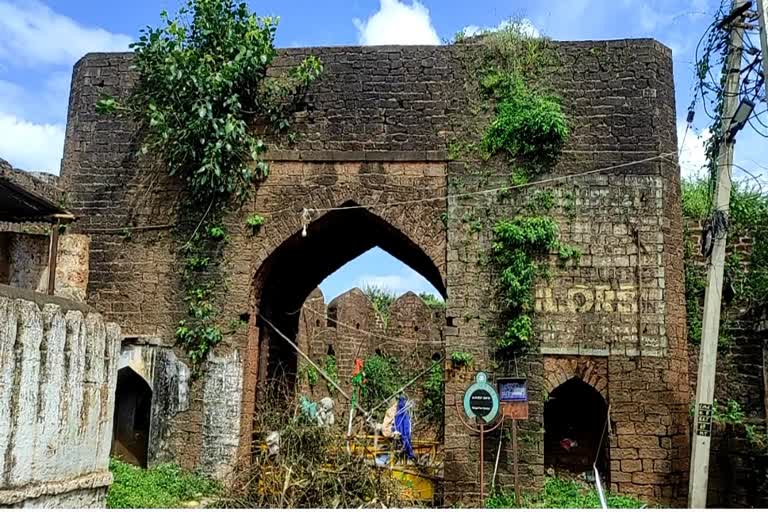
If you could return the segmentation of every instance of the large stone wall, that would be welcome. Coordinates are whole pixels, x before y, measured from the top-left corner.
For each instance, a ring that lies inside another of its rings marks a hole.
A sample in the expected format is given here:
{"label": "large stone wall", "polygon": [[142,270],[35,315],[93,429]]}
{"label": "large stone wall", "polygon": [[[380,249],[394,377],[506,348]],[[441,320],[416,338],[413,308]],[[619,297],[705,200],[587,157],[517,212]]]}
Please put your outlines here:
{"label": "large stone wall", "polygon": [[0,419],[0,505],[15,507],[103,507],[107,487],[113,480],[108,468],[120,335],[117,324],[105,322],[102,316],[85,305],[0,285],[0,410],[4,411]]}
{"label": "large stone wall", "polygon": [[[455,195],[508,184],[509,168],[480,177],[461,161],[449,161],[447,147],[470,113],[463,58],[470,46],[435,47],[323,48],[281,50],[278,69],[314,52],[325,62],[325,73],[307,95],[308,110],[296,115],[297,143],[271,151],[272,173],[255,188],[250,202],[224,219],[231,238],[220,257],[222,319],[249,321],[248,331],[228,333],[212,359],[242,366],[242,387],[226,384],[218,377],[206,376],[190,384],[190,407],[168,421],[168,453],[185,467],[201,467],[211,460],[200,451],[203,446],[231,447],[230,434],[204,427],[207,418],[241,413],[240,446],[248,450],[256,389],[281,341],[263,322],[268,317],[291,336],[298,332],[296,311],[325,276],[377,244],[422,274],[448,297],[444,353],[460,349],[474,353],[477,368],[490,369],[493,341],[488,328],[496,321],[492,270],[482,262],[490,247],[490,230],[477,230],[461,219],[492,220],[517,213],[531,195],[522,192],[500,205],[487,195]],[[557,164],[544,178],[598,170],[604,171],[550,185],[557,204],[552,213],[560,223],[562,239],[585,252],[581,265],[561,269],[553,264],[552,280],[537,285],[537,350],[516,362],[517,371],[529,378],[531,419],[519,425],[528,442],[521,452],[523,482],[531,488],[541,484],[544,473],[543,413],[549,368],[579,368],[582,357],[595,358],[607,386],[601,392],[611,406],[610,489],[637,495],[655,502],[682,503],[687,490],[688,424],[688,373],[683,301],[682,242],[671,52],[652,40],[556,43],[562,66],[548,74],[549,86],[562,97],[572,134]],[[129,54],[90,54],[75,65],[62,173],[73,211],[83,218],[74,229],[92,236],[88,299],[131,334],[157,336],[171,344],[176,323],[185,315],[177,249],[186,241],[172,228],[199,221],[180,216],[178,184],[150,159],[137,157],[138,129],[129,119],[97,116],[94,103],[105,94],[125,96],[134,82]],[[477,499],[477,438],[466,433],[453,406],[467,385],[469,372],[448,372],[446,403],[446,496],[449,501]],[[266,216],[265,226],[254,235],[242,223],[251,212]],[[241,393],[241,402],[206,400],[215,389]],[[499,482],[510,484],[510,449],[504,449]],[[302,238],[302,209],[318,209]],[[368,207],[324,211],[341,205]]]}
{"label": "large stone wall", "polygon": [[[494,271],[484,262],[490,248],[491,230],[476,230],[471,220],[514,216],[542,190],[551,192],[555,205],[549,213],[559,222],[561,240],[584,252],[580,264],[559,268],[555,257],[550,258],[551,277],[536,284],[535,347],[527,357],[518,358],[516,368],[501,368],[501,374],[518,372],[529,379],[530,419],[519,426],[526,441],[521,449],[521,478],[527,488],[540,486],[544,478],[544,405],[561,368],[580,369],[583,357],[594,358],[605,373],[604,394],[610,407],[609,472],[605,477],[612,491],[635,495],[652,502],[683,504],[687,493],[688,453],[688,371],[683,300],[682,239],[678,169],[674,158],[631,163],[664,154],[674,154],[676,145],[671,53],[657,43],[644,41],[572,42],[558,48],[567,73],[548,76],[551,86],[561,96],[572,134],[553,170],[542,179],[601,169],[604,171],[519,192],[500,204],[483,197],[457,197],[449,199],[447,286],[449,325],[446,331],[446,350],[470,350],[480,367],[489,367],[494,343],[485,326],[495,324],[499,307],[494,301]],[[447,382],[445,491],[476,500],[478,469],[472,458],[479,448],[477,436],[467,436],[453,406],[467,385],[464,379]],[[488,178],[471,176],[461,161],[449,165],[449,179],[462,185],[454,193],[503,186],[507,181],[504,171]],[[511,485],[511,443],[504,443],[500,480],[503,486]],[[492,471],[496,453],[487,452],[487,472]],[[583,378],[580,370],[568,377]]]}

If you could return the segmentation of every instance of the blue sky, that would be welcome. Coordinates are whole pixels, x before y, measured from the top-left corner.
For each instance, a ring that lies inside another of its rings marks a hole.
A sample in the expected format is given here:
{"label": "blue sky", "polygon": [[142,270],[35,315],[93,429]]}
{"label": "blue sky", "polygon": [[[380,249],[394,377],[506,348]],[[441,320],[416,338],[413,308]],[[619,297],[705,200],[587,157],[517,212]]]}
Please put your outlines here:
{"label": "blue sky", "polygon": [[[281,16],[277,39],[278,46],[308,46],[358,44],[440,44],[465,27],[494,27],[509,16],[528,19],[534,30],[558,40],[652,37],[672,48],[675,70],[679,138],[684,128],[685,111],[690,101],[693,75],[692,64],[695,46],[719,4],[717,0],[473,0],[268,0],[247,2],[258,14]],[[62,152],[71,67],[87,51],[123,51],[136,36],[140,27],[157,23],[160,9],[175,10],[180,3],[176,0],[0,0],[0,156],[21,169],[57,172]],[[431,286],[407,267],[377,248],[347,265],[324,282],[322,288],[328,298],[365,281],[381,284],[399,292],[411,289],[435,292]],[[746,130],[739,135],[736,162],[762,177],[766,171],[764,140]],[[700,114],[695,125],[700,130],[690,133],[680,153],[684,175],[695,174],[704,162],[703,145],[708,120]]]}

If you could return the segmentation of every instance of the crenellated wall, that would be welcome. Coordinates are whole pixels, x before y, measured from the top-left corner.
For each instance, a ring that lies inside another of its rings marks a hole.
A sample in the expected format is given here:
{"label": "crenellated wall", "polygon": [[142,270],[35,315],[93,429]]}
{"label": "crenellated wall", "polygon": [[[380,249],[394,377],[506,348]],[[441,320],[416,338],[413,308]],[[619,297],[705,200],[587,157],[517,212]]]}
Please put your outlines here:
{"label": "crenellated wall", "polygon": [[[408,292],[400,296],[390,305],[388,319],[383,319],[365,294],[357,287],[338,296],[326,305],[321,290],[315,289],[304,303],[301,314],[298,337],[299,347],[312,358],[322,369],[330,351],[335,355],[340,385],[345,391],[350,391],[355,358],[365,359],[376,354],[393,357],[400,363],[400,368],[404,375],[414,375],[431,365],[436,354],[439,359],[443,354],[443,343],[442,330],[445,323],[445,310],[431,308],[416,293]],[[304,379],[301,384],[300,392],[318,398],[326,396],[327,386],[322,383],[311,390]],[[418,399],[420,386],[416,385],[409,389],[409,395]]]}
{"label": "crenellated wall", "polygon": [[0,285],[0,412],[0,506],[23,507],[104,507],[107,486],[113,481],[108,466],[121,329],[116,324],[105,322],[101,315],[83,304]]}

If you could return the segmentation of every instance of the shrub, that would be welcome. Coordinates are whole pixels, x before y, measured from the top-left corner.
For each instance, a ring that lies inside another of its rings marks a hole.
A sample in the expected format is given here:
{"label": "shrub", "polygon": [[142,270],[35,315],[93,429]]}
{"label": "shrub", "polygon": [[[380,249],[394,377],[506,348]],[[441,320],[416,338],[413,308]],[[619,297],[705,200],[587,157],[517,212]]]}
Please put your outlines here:
{"label": "shrub", "polygon": [[107,508],[178,508],[184,501],[197,500],[203,497],[215,497],[222,491],[218,483],[196,474],[184,471],[174,464],[163,464],[150,469],[145,469],[114,459],[110,460],[109,469],[113,473],[114,481],[110,487],[107,496]]}

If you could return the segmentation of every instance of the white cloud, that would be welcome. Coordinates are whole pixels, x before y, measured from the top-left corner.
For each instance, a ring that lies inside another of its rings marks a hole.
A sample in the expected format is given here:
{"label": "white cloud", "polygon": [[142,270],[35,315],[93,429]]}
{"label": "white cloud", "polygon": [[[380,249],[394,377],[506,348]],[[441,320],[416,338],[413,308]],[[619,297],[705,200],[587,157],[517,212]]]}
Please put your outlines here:
{"label": "white cloud", "polygon": [[361,45],[440,45],[440,39],[430,20],[429,10],[417,0],[412,0],[411,5],[397,0],[380,0],[380,9],[365,21],[356,18],[352,21],[358,30],[358,40]]}
{"label": "white cloud", "polygon": [[392,292],[398,295],[400,295],[408,291],[413,291],[418,293],[423,292],[435,293],[436,291],[432,285],[422,276],[408,267],[403,266],[400,273],[384,275],[376,275],[368,274],[360,276],[354,285],[361,288],[368,286],[375,286]]}
{"label": "white cloud", "polygon": [[30,171],[45,171],[58,174],[63,151],[65,128],[60,124],[35,124],[8,114],[0,113],[0,156],[11,163],[15,167]]}
{"label": "white cloud", "polygon": [[0,31],[3,35],[0,39],[0,59],[11,61],[16,65],[70,65],[85,54],[94,51],[126,51],[133,38],[122,34],[115,34],[100,28],[87,27],[68,17],[55,12],[45,5],[35,0],[23,1],[17,5],[4,0],[0,0]]}
{"label": "white cloud", "polygon": [[[0,156],[16,167],[28,170],[42,170],[58,174],[63,151],[69,85],[73,63],[88,52],[103,51],[127,51],[132,38],[126,35],[112,33],[99,27],[88,27],[71,18],[56,12],[38,0],[0,0],[0,66],[6,80],[0,80]],[[17,76],[30,76],[22,70],[33,66],[37,73],[25,80],[8,81],[7,77],[14,76],[15,71],[21,71]]]}
{"label": "white cloud", "polygon": [[533,24],[529,19],[522,18],[521,20],[514,22],[510,20],[503,21],[495,27],[482,27],[475,25],[469,25],[463,28],[462,32],[465,37],[470,37],[479,34],[501,30],[517,24],[523,35],[533,38],[537,38],[541,37],[541,33]]}
{"label": "white cloud", "polygon": [[706,156],[706,149],[705,145],[711,134],[710,129],[705,129],[700,132],[696,132],[693,128],[689,129],[686,136],[686,125],[685,121],[678,121],[677,128],[677,132],[680,155],[679,159],[682,177],[687,178],[697,177],[702,175],[707,163]]}

